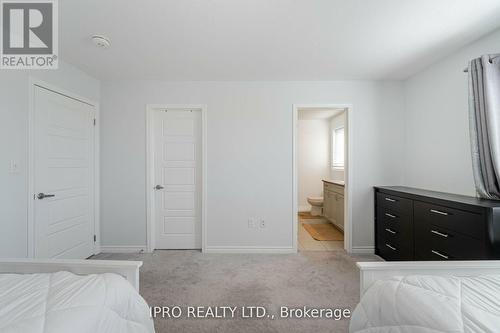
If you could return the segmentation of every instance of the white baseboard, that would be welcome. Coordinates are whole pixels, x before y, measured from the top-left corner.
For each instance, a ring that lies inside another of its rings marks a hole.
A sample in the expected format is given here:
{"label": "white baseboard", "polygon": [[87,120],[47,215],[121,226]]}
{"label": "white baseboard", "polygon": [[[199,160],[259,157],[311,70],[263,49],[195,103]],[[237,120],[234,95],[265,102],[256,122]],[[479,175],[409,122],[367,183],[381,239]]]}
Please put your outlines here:
{"label": "white baseboard", "polygon": [[350,253],[355,254],[374,254],[375,252],[374,246],[353,246]]}
{"label": "white baseboard", "polygon": [[255,247],[237,246],[232,247],[206,247],[203,253],[248,253],[277,254],[284,254],[297,253],[297,250],[292,247]]}
{"label": "white baseboard", "polygon": [[147,252],[147,246],[145,245],[143,246],[101,246],[100,248],[100,252],[103,253],[134,253]]}

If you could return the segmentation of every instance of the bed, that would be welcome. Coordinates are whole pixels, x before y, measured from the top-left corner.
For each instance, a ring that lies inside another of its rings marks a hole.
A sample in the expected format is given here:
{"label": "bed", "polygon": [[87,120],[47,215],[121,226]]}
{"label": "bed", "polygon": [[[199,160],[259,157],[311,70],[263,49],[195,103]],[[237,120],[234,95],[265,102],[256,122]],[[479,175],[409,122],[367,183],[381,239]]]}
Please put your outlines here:
{"label": "bed", "polygon": [[139,272],[142,262],[136,261],[80,260],[64,260],[0,259],[0,331],[6,333],[22,332],[27,333],[91,332],[108,333],[148,333],[155,332],[148,305],[139,294]]}
{"label": "bed", "polygon": [[375,262],[357,263],[360,270],[360,302],[352,314],[349,332],[354,333],[395,333],[480,332],[500,332],[500,261],[461,261],[447,262],[440,261],[436,262]]}

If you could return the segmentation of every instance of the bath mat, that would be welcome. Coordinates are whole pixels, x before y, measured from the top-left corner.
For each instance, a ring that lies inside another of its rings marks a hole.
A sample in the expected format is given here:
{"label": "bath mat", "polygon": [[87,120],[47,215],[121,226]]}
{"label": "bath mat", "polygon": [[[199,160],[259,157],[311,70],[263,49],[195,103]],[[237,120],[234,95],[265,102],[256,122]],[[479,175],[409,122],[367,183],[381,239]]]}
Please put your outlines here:
{"label": "bath mat", "polygon": [[302,223],[302,225],[307,231],[315,240],[322,241],[340,241],[344,240],[343,233],[335,227],[330,223],[316,223],[314,224]]}

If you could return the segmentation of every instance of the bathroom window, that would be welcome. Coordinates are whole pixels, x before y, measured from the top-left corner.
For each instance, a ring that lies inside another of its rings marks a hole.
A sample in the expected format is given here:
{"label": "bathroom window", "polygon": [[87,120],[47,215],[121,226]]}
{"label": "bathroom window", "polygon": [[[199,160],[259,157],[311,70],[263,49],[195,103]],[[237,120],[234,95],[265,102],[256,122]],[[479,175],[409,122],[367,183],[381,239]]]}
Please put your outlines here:
{"label": "bathroom window", "polygon": [[332,168],[344,169],[344,127],[340,127],[332,130]]}

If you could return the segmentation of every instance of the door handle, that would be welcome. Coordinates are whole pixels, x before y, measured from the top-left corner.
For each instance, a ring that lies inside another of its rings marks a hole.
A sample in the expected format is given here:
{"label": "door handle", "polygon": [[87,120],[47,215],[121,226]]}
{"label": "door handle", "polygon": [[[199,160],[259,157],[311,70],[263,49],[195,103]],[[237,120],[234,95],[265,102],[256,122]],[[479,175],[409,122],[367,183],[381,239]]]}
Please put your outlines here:
{"label": "door handle", "polygon": [[46,194],[42,192],[40,193],[38,193],[37,197],[40,201],[41,200],[45,198],[54,197],[56,196],[53,194]]}
{"label": "door handle", "polygon": [[154,189],[159,190],[164,189],[164,187],[160,185],[156,185],[154,188]]}

